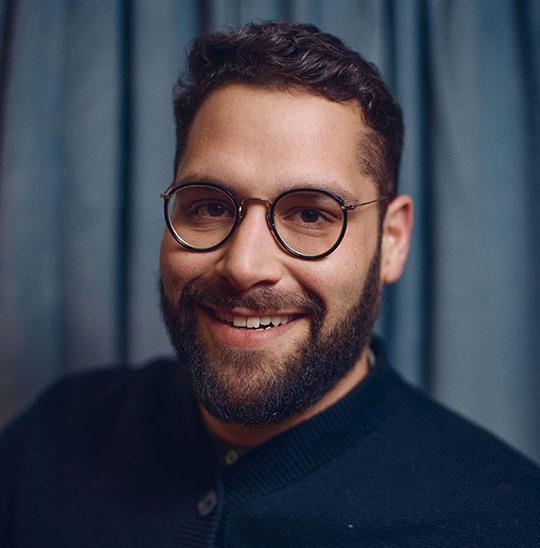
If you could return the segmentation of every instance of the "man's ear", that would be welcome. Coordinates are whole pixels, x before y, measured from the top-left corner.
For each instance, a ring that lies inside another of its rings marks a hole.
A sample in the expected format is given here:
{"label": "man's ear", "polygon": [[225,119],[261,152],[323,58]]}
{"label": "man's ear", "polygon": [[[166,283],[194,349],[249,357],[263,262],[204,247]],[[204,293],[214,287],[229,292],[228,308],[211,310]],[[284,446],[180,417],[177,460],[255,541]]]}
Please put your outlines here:
{"label": "man's ear", "polygon": [[404,195],[399,195],[388,206],[383,223],[382,230],[381,271],[381,281],[385,284],[390,284],[395,282],[401,277],[406,260],[409,252],[411,236],[413,224],[413,203],[411,197]]}

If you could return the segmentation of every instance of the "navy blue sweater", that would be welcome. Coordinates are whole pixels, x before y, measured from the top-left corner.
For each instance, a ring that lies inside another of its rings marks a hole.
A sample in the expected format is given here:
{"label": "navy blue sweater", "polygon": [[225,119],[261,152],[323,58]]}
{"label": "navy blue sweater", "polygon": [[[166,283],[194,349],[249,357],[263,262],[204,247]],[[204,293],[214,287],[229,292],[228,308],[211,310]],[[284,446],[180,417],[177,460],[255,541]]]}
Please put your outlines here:
{"label": "navy blue sweater", "polygon": [[487,433],[452,414],[400,379],[387,365],[379,348],[376,367],[351,393],[324,412],[252,450],[223,471],[175,362],[157,361],[140,370],[119,369],[89,373],[62,380],[0,436],[0,547],[5,548],[136,548],[200,546],[241,547],[359,546],[380,547],[496,547],[540,547],[540,469]]}

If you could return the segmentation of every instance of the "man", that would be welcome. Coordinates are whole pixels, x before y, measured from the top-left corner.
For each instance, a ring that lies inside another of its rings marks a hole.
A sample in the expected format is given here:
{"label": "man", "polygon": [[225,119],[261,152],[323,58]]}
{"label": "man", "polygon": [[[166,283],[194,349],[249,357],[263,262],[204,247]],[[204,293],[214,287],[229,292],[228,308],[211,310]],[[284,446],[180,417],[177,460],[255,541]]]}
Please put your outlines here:
{"label": "man", "polygon": [[387,365],[380,341],[371,338],[383,286],[399,279],[407,256],[412,224],[411,198],[396,193],[403,132],[401,111],[374,68],[336,39],[311,26],[269,23],[197,39],[189,57],[189,77],[175,88],[177,147],[174,181],[162,195],[167,226],[160,249],[162,312],[178,359],[157,361],[140,370],[119,369],[85,374],[60,382],[5,432],[0,442],[0,542],[9,547],[293,546],[540,546],[540,472],[534,465],[486,433],[460,419],[403,382]]}

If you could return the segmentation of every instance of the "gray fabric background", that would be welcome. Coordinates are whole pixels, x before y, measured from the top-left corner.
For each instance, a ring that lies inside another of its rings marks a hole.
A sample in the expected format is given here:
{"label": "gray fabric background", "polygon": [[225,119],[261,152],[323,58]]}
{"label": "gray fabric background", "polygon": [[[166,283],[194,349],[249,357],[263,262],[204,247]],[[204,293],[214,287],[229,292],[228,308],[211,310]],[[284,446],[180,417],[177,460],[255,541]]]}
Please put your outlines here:
{"label": "gray fabric background", "polygon": [[485,0],[207,0],[1,0],[0,5],[0,341],[0,426],[23,409],[44,387],[67,372],[125,362],[140,364],[154,355],[172,353],[159,319],[157,292],[157,256],[163,221],[159,194],[171,179],[174,148],[171,91],[191,39],[201,31],[258,19],[279,18],[314,23],[335,34],[380,66],[404,108],[407,131],[401,188],[416,199],[416,223],[412,253],[404,279],[387,291],[379,329],[385,337],[394,366],[413,382],[540,462],[540,315],[540,202],[538,198],[540,141],[540,1]]}

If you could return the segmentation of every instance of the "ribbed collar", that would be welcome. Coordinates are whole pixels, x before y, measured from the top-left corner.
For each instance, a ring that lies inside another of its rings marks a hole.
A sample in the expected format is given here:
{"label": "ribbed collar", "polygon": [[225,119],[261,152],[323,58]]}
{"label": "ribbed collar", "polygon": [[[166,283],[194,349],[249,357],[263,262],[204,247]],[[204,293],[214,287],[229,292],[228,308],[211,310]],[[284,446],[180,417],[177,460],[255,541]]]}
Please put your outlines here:
{"label": "ribbed collar", "polygon": [[313,471],[350,447],[369,432],[391,412],[399,399],[401,380],[389,367],[380,341],[374,338],[372,346],[376,359],[376,365],[360,383],[348,394],[328,409],[306,421],[276,436],[265,443],[251,450],[230,467],[224,471],[222,477],[228,502],[231,508],[250,498],[278,489]]}

